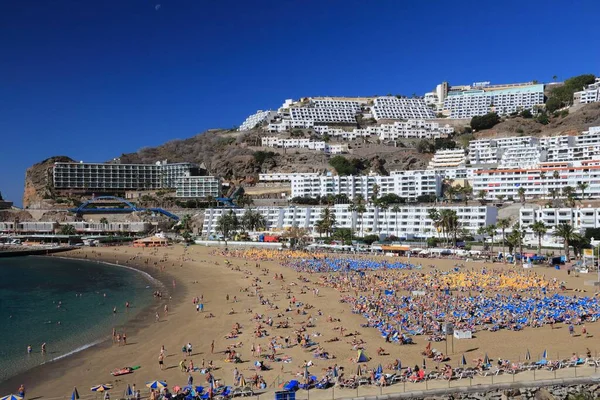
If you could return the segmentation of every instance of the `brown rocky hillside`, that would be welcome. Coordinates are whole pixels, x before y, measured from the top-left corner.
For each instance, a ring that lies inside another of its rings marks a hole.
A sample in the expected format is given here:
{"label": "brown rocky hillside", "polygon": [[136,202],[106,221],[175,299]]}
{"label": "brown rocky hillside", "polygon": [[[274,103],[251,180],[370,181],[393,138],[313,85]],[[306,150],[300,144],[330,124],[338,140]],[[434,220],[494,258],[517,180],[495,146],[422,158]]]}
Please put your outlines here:
{"label": "brown rocky hillside", "polygon": [[479,131],[474,135],[478,138],[486,138],[516,136],[520,135],[525,136],[539,136],[576,135],[592,126],[600,126],[600,103],[593,103],[580,107],[575,111],[571,109],[569,115],[562,117],[553,117],[548,125],[543,125],[532,119],[527,119],[520,117],[507,117],[491,129]]}

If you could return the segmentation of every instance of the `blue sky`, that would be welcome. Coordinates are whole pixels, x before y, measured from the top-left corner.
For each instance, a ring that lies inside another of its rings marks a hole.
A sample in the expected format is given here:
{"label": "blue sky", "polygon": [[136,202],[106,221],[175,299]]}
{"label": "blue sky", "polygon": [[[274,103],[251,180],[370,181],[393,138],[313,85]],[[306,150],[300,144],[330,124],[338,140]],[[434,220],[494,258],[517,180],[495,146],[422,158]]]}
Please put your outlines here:
{"label": "blue sky", "polygon": [[563,1],[502,1],[300,0],[151,0],[3,0],[0,20],[0,192],[20,205],[26,167],[53,155],[67,155],[77,160],[99,161],[178,138],[187,138],[208,128],[237,126],[256,109],[277,108],[285,98],[326,95],[422,94],[444,80],[457,84],[488,80],[497,83],[533,80],[550,81],[553,75],[563,78],[582,73],[600,74],[600,38],[595,18],[600,12],[599,0]]}

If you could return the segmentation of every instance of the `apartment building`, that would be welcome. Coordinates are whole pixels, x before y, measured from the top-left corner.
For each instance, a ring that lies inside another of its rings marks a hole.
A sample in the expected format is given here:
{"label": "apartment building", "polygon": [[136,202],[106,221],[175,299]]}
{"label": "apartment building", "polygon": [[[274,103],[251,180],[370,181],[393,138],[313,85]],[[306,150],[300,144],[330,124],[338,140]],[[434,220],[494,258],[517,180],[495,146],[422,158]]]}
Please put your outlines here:
{"label": "apartment building", "polygon": [[268,122],[275,118],[277,114],[275,111],[268,110],[264,111],[259,109],[257,112],[247,117],[245,121],[242,123],[238,129],[238,131],[243,131],[250,130],[263,123],[264,122]]}
{"label": "apartment building", "polygon": [[394,194],[409,200],[414,200],[418,197],[424,195],[441,196],[441,190],[442,176],[431,170],[424,170],[420,171],[397,171],[389,176],[372,175],[364,176],[308,176],[292,177],[291,182],[291,197],[309,197],[313,198],[331,195],[345,194],[351,199],[361,196],[365,200],[371,199],[375,194],[375,187],[379,198],[388,194]]}
{"label": "apartment building", "polygon": [[[336,219],[336,228],[345,228],[352,229],[355,235],[379,234],[390,235],[405,239],[437,237],[442,234],[434,226],[428,214],[431,207],[401,206],[397,212],[368,205],[366,212],[359,214],[355,211],[351,211],[348,205],[335,205],[330,208]],[[266,220],[266,231],[284,231],[294,227],[307,229],[312,235],[317,236],[316,227],[324,207],[315,206],[311,207],[256,207],[252,210],[259,212]],[[436,207],[437,210],[451,209],[456,211],[460,225],[472,235],[476,235],[477,231],[480,227],[495,223],[497,218],[497,208],[488,206],[456,206],[452,207]],[[244,213],[245,209],[206,209],[202,233],[205,237],[217,233],[218,220],[223,215],[231,212],[241,219]]]}
{"label": "apartment building", "polygon": [[531,146],[527,147],[514,147],[503,149],[499,149],[502,151],[500,161],[498,167],[501,168],[534,168],[541,162],[545,162],[547,159],[547,153],[538,146]]}
{"label": "apartment building", "polygon": [[221,189],[220,181],[218,178],[211,176],[190,176],[181,178],[177,181],[176,190],[176,197],[181,198],[204,198],[213,197],[215,198],[220,196]]}
{"label": "apartment building", "polygon": [[399,98],[392,96],[386,96],[382,97],[378,97],[373,100],[373,105],[371,108],[371,112],[375,120],[388,119],[401,119],[405,120],[414,119],[431,119],[435,118],[435,113],[430,107],[426,105],[423,99],[413,98]]}
{"label": "apartment building", "polygon": [[573,96],[573,104],[587,104],[596,102],[600,102],[600,78],[596,78],[596,82],[587,86],[581,91],[575,92]]}
{"label": "apartment building", "polygon": [[544,104],[544,85],[526,83],[528,84],[502,85],[481,85],[475,84],[469,87],[465,90],[450,90],[445,98],[443,108],[449,114],[450,118],[470,118],[480,115],[484,115],[490,112],[495,112],[500,115],[504,115],[527,109],[532,110],[536,106]]}
{"label": "apartment building", "polygon": [[439,169],[458,168],[465,167],[466,163],[466,155],[464,149],[454,149],[450,150],[440,150],[436,151],[433,157],[429,162],[428,169]]}
{"label": "apartment building", "polygon": [[600,198],[600,161],[586,161],[563,163],[540,163],[537,168],[526,169],[522,168],[487,170],[478,170],[473,180],[473,192],[486,191],[488,200],[500,197],[519,199],[518,191],[522,187],[525,191],[524,195],[526,199],[539,198],[550,198],[553,192],[560,196],[564,187],[569,186],[578,192],[578,186],[583,183],[588,185],[584,195],[590,198]]}
{"label": "apartment building", "polygon": [[564,223],[572,225],[575,230],[583,233],[588,228],[600,228],[600,208],[585,207],[577,208],[570,208],[566,207],[562,208],[526,207],[521,207],[519,215],[519,223],[530,233],[532,233],[531,228],[532,224],[539,221],[543,222],[548,230],[547,234],[551,236],[557,226]]}
{"label": "apartment building", "polygon": [[501,148],[503,149],[517,147],[529,147],[539,145],[542,139],[529,136],[517,136],[513,137],[509,137],[488,139],[483,139],[471,140],[469,143],[469,152],[471,153],[490,148]]}
{"label": "apartment building", "polygon": [[317,177],[320,175],[317,171],[313,173],[259,173],[259,182],[291,182],[292,178],[303,177]]}
{"label": "apartment building", "polygon": [[449,92],[444,102],[443,109],[449,111],[449,117],[455,119],[468,119],[477,116],[487,114],[490,110],[492,103],[492,98],[482,90],[468,90],[470,91],[458,92]]}
{"label": "apartment building", "polygon": [[315,123],[333,123],[356,124],[356,110],[345,108],[306,107],[290,107],[289,111],[291,120],[294,121],[312,121]]}
{"label": "apartment building", "polygon": [[355,128],[351,130],[346,130],[339,128],[330,127],[326,125],[313,126],[313,130],[320,135],[328,134],[326,135],[346,140],[353,140],[366,137],[378,136],[381,141],[385,141],[394,140],[402,138],[417,138],[432,139],[446,137],[454,132],[454,128],[447,124],[443,126],[436,122],[421,119],[420,120],[397,121],[390,124],[383,124],[375,126],[370,126],[366,128]]}
{"label": "apartment building", "polygon": [[262,147],[282,148],[286,149],[299,148],[321,151],[327,154],[342,154],[350,152],[347,144],[330,144],[323,141],[314,141],[310,139],[300,138],[292,138],[286,139],[278,137],[263,137],[261,141]]}
{"label": "apartment building", "polygon": [[591,160],[600,159],[600,143],[595,145],[584,145],[570,146],[550,147],[547,151],[547,162],[563,162],[587,160]]}

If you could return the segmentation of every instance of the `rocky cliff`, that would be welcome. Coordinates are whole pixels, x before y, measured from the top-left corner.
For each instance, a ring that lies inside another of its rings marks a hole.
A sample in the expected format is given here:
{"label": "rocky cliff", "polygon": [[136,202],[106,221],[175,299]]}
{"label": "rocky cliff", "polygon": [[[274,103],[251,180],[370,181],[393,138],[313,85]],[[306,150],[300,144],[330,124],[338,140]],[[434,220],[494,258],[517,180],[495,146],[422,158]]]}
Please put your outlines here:
{"label": "rocky cliff", "polygon": [[26,172],[25,183],[23,198],[23,207],[28,208],[43,208],[46,206],[52,206],[52,203],[48,201],[53,197],[53,190],[52,169],[54,162],[74,162],[74,160],[65,156],[55,156],[42,161],[28,168]]}

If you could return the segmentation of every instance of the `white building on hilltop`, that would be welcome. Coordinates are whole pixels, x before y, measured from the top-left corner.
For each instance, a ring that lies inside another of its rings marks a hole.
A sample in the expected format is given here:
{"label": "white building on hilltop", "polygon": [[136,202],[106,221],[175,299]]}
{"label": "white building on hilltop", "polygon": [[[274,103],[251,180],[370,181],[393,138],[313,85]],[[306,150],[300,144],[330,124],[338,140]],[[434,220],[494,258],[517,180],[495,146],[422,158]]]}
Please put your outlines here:
{"label": "white building on hilltop", "polygon": [[575,92],[573,96],[573,104],[587,104],[596,102],[600,102],[600,78],[596,78],[595,83],[591,84],[586,87],[581,91]]}
{"label": "white building on hilltop", "polygon": [[262,146],[265,147],[289,149],[298,148],[321,151],[327,154],[344,154],[349,152],[348,144],[330,144],[323,141],[312,141],[311,139],[299,138],[292,138],[286,139],[274,136],[276,137],[262,137],[261,142]]}
{"label": "white building on hilltop", "polygon": [[440,150],[436,151],[427,168],[430,169],[439,169],[458,168],[465,167],[466,163],[466,155],[464,149],[452,149],[450,150]]}
{"label": "white building on hilltop", "polygon": [[430,107],[426,105],[424,99],[412,98],[398,98],[393,96],[375,97],[371,110],[374,120],[389,119],[431,119],[435,118],[435,113]]}
{"label": "white building on hilltop", "polygon": [[269,122],[272,119],[278,114],[273,111],[269,110],[265,111],[259,109],[256,113],[249,116],[246,119],[240,126],[237,131],[243,131],[250,130],[254,128],[258,125],[263,123],[265,121]]}
{"label": "white building on hilltop", "polygon": [[[366,212],[359,214],[355,211],[351,211],[348,205],[335,205],[330,208],[336,220],[335,228],[347,228],[352,229],[355,235],[379,234],[390,235],[405,239],[437,237],[442,234],[433,226],[433,222],[428,215],[432,207],[410,206],[401,206],[397,212],[368,206]],[[254,207],[253,210],[259,212],[266,220],[266,231],[286,231],[293,227],[304,228],[313,235],[317,236],[316,226],[325,207],[318,206],[308,207]],[[456,211],[460,226],[472,235],[476,235],[479,228],[496,222],[497,216],[497,208],[488,206],[455,206],[453,207],[434,207],[438,210],[449,209]],[[220,208],[205,210],[202,235],[206,237],[217,232],[218,221],[221,216],[227,213],[234,213],[239,219],[243,217],[246,209],[227,209]]]}

